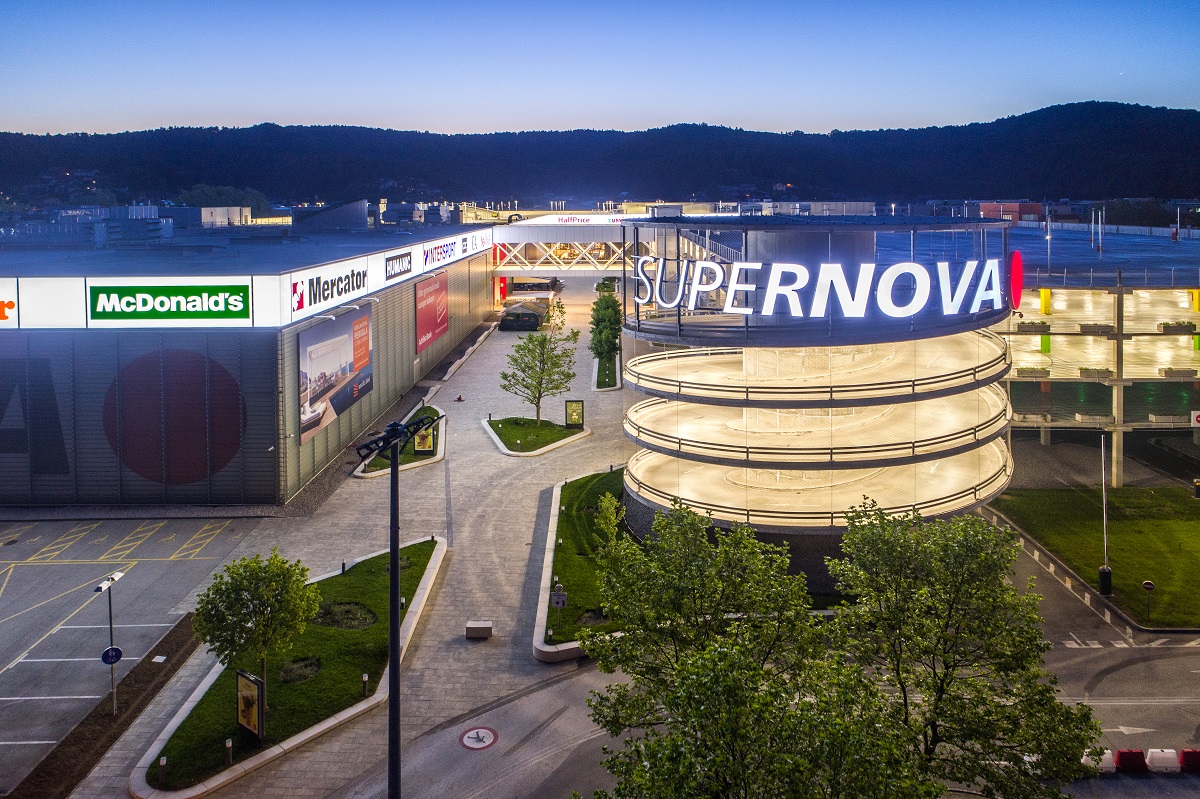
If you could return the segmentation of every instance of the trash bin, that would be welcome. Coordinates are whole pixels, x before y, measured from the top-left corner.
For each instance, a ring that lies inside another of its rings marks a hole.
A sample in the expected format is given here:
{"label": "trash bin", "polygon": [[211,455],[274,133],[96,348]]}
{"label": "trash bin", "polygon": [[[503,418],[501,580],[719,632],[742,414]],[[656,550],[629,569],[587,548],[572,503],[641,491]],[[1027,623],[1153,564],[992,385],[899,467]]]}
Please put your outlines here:
{"label": "trash bin", "polygon": [[1103,566],[1099,568],[1099,592],[1101,596],[1108,597],[1112,595],[1112,573],[1109,567]]}

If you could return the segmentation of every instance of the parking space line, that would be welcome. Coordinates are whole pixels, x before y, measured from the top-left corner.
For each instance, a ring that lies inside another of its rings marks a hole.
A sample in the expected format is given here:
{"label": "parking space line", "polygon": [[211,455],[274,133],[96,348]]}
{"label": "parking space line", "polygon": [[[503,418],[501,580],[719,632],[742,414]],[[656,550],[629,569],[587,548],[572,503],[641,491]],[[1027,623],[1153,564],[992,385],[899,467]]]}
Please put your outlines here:
{"label": "parking space line", "polygon": [[99,696],[0,696],[0,702],[23,702],[27,699],[46,699],[46,701],[53,701],[53,699],[102,699],[105,697]]}
{"label": "parking space line", "polygon": [[44,741],[0,741],[0,746],[10,746],[33,745],[56,745],[59,741],[49,740]]}
{"label": "parking space line", "polygon": [[193,558],[224,529],[233,521],[231,519],[220,522],[214,520],[207,523],[172,555],[169,560],[189,559]]}
{"label": "parking space line", "polygon": [[[86,658],[23,658],[17,663],[46,663],[69,662],[93,662],[101,663],[100,658],[94,657]],[[121,661],[130,660],[135,661],[141,659],[138,657],[123,655]]]}
{"label": "parking space line", "polygon": [[35,562],[51,560],[64,551],[71,545],[81,539],[100,525],[100,521],[91,524],[77,526],[60,537],[29,558],[28,562]]}
{"label": "parking space line", "polygon": [[157,523],[145,522],[112,547],[109,551],[100,556],[99,561],[105,561],[123,559],[128,557],[132,550],[159,530],[166,522],[162,521]]}
{"label": "parking space line", "polygon": [[[111,625],[115,628],[161,627],[172,627],[176,625],[170,623],[143,623],[139,624],[117,624]],[[55,630],[62,629],[107,629],[109,625],[59,625]]]}
{"label": "parking space line", "polygon": [[36,523],[28,523],[30,524],[19,525],[15,525],[5,530],[1,535],[5,536],[17,534],[25,532],[33,528]]}
{"label": "parking space line", "polygon": [[14,570],[14,566],[11,564],[3,569],[4,578],[2,583],[0,583],[0,596],[1,598]]}

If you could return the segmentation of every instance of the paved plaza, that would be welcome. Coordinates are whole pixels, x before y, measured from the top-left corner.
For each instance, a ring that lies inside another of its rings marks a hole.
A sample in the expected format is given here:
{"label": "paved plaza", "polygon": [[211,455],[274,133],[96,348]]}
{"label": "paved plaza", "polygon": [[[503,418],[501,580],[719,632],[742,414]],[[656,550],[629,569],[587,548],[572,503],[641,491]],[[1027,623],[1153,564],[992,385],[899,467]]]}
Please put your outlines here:
{"label": "paved plaza", "polygon": [[[585,399],[587,425],[594,433],[578,442],[532,459],[501,455],[480,424],[488,416],[530,416],[533,409],[500,389],[498,376],[516,334],[494,331],[445,383],[429,382],[433,402],[447,413],[447,457],[439,463],[401,473],[402,540],[435,534],[446,537],[450,550],[402,670],[402,738],[406,745],[437,725],[577,668],[576,663],[545,665],[532,657],[532,635],[552,487],[564,479],[602,470],[625,461],[621,392],[591,391],[591,357],[586,347],[593,279],[574,275],[567,281],[568,327],[584,329],[577,351],[577,378],[568,398]],[[314,575],[338,570],[343,562],[387,548],[388,481],[348,479],[311,518],[267,518],[229,554],[227,561],[278,545],[283,556],[304,561]],[[213,794],[219,797],[325,797],[382,766],[386,759],[386,708],[382,707]],[[168,719],[214,663],[213,658],[199,651],[72,796],[76,799],[115,799],[128,797],[128,776]],[[464,624],[471,619],[493,619],[496,634],[488,641],[465,641]],[[546,402],[545,416],[561,421],[563,397]],[[194,605],[195,591],[179,608],[186,611]]]}

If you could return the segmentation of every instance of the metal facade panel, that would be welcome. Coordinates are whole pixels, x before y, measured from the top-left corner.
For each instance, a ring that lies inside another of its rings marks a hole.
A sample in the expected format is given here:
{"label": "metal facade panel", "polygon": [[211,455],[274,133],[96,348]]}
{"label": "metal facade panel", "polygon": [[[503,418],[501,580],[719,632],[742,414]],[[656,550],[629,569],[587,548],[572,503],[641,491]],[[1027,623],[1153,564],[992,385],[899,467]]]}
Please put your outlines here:
{"label": "metal facade panel", "polygon": [[275,335],[267,333],[200,331],[94,331],[6,333],[0,344],[5,352],[18,353],[16,369],[0,389],[11,412],[0,426],[9,450],[19,449],[21,435],[42,443],[33,454],[12,452],[0,456],[0,501],[7,504],[272,503],[278,498],[274,452],[267,452],[275,440],[274,369],[262,368],[273,361]]}

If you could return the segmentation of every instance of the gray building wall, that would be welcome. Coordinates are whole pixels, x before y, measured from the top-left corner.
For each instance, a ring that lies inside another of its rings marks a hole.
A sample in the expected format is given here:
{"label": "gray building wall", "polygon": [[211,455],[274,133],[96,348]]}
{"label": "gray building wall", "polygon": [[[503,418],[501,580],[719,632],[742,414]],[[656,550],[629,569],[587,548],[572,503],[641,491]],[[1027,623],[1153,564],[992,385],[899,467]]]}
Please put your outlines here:
{"label": "gray building wall", "polygon": [[374,386],[370,392],[301,445],[300,441],[299,334],[324,320],[307,320],[280,331],[280,385],[278,414],[283,421],[279,480],[285,500],[291,498],[366,430],[367,426],[447,355],[492,312],[492,297],[490,255],[486,253],[450,265],[446,270],[450,329],[418,356],[416,350],[415,284],[429,275],[371,295],[380,299],[372,311],[372,361]]}
{"label": "gray building wall", "polygon": [[298,334],[324,320],[308,320],[280,330],[0,330],[0,505],[169,504],[269,504],[285,502],[335,459],[367,429],[369,425],[475,329],[492,311],[490,254],[484,253],[446,267],[450,329],[420,354],[416,354],[415,280],[376,293],[372,316],[373,387],[365,396],[300,446]]}
{"label": "gray building wall", "polygon": [[124,504],[218,504],[278,502],[275,397],[276,331],[215,331],[81,330],[77,331],[0,331],[0,503],[18,505]]}

